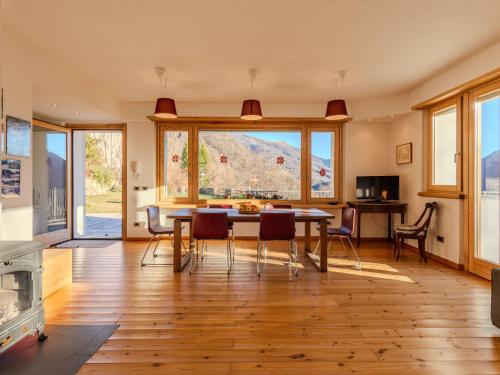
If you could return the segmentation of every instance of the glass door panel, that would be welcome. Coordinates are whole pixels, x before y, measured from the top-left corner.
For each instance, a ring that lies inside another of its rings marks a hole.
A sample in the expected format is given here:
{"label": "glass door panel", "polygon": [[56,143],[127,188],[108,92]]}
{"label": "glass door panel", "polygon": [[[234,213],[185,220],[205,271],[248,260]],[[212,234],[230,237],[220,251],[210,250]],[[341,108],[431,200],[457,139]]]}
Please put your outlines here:
{"label": "glass door panel", "polygon": [[474,252],[472,261],[470,265],[471,271],[489,279],[490,269],[499,265],[500,259],[500,236],[499,232],[500,226],[500,85],[498,81],[497,83],[476,91],[471,96],[471,104],[474,132],[473,203],[473,240]]}

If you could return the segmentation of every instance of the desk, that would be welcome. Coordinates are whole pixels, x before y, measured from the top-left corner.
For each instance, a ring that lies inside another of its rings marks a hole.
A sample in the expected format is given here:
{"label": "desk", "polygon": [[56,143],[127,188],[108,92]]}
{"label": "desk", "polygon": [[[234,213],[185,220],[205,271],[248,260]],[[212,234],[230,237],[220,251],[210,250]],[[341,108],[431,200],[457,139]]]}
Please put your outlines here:
{"label": "desk", "polygon": [[361,213],[387,213],[388,221],[388,227],[387,238],[389,242],[391,240],[392,232],[392,213],[399,213],[401,216],[401,223],[404,223],[404,217],[407,205],[406,203],[402,203],[398,201],[377,202],[355,201],[346,202],[348,205],[356,209],[357,235],[357,247],[361,246],[360,245],[361,235]]}
{"label": "desk", "polygon": [[[328,220],[335,219],[334,215],[315,208],[305,209],[298,208],[296,209],[281,209],[272,211],[293,211],[295,214],[295,222],[305,222],[305,234],[304,247],[307,255],[319,270],[321,272],[327,272],[328,265],[327,242],[327,230]],[[214,209],[192,208],[183,208],[167,215],[167,219],[174,219],[174,272],[181,272],[190,261],[191,253],[182,256],[181,246],[182,236],[181,230],[183,221],[190,223],[190,247],[192,242],[192,234],[191,225],[193,212],[227,212],[229,222],[260,222],[260,214],[240,214],[237,209]],[[309,252],[311,248],[310,244],[311,222],[319,222],[320,230],[321,251],[319,259]]]}

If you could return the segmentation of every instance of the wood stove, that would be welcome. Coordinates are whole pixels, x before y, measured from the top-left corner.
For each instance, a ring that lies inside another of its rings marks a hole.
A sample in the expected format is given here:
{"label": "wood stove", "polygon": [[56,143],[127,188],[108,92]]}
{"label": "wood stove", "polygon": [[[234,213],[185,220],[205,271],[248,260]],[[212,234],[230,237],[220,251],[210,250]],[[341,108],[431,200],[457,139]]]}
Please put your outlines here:
{"label": "wood stove", "polygon": [[43,334],[45,325],[44,312],[42,296],[42,252],[45,246],[39,242],[25,241],[0,241],[0,354],[28,335],[34,335],[38,333],[40,341],[44,341],[47,337]]}

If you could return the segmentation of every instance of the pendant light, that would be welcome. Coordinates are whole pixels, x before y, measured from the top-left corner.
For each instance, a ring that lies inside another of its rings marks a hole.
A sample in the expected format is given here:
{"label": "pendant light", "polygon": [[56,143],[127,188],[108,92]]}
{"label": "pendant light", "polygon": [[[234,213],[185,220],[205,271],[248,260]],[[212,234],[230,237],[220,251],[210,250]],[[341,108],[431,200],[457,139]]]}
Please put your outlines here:
{"label": "pendant light", "polygon": [[[157,99],[156,103],[155,112],[155,117],[166,119],[173,119],[177,118],[176,106],[174,99],[165,97]],[[165,68],[160,67],[156,67],[155,71],[160,81],[160,85],[164,88],[166,88],[167,82],[166,72]],[[165,79],[162,78],[165,76]]]}
{"label": "pendant light", "polygon": [[[240,118],[246,120],[252,121],[256,121],[262,119],[262,112],[259,100],[255,99],[247,99],[243,101],[242,107],[241,114]],[[258,70],[254,69],[250,69],[249,72],[251,84],[251,89],[253,89],[253,83]]]}
{"label": "pendant light", "polygon": [[[341,99],[336,99],[328,101],[325,116],[325,120],[335,120],[340,121],[345,120],[349,117],[346,106],[345,100]],[[338,73],[335,79],[336,85],[336,97],[338,97],[338,81],[340,80],[342,86],[345,73],[346,72],[342,71]]]}

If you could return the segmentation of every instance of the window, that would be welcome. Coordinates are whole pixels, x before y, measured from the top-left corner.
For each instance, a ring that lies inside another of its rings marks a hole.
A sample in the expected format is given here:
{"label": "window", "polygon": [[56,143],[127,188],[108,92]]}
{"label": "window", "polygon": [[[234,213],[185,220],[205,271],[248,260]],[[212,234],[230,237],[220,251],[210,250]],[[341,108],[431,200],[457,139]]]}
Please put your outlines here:
{"label": "window", "polygon": [[254,199],[277,200],[301,200],[301,132],[269,131],[199,131],[198,167],[199,199]]}
{"label": "window", "polygon": [[428,187],[430,191],[461,191],[461,134],[460,97],[439,104],[429,109],[429,124],[428,122],[429,150]]}
{"label": "window", "polygon": [[160,202],[203,203],[213,200],[231,200],[254,199],[262,201],[287,201],[304,204],[311,202],[335,203],[341,200],[340,187],[340,138],[341,124],[322,120],[313,120],[309,121],[288,119],[275,122],[259,122],[258,126],[234,120],[217,120],[201,119],[192,123],[185,120],[161,121],[157,123],[158,133],[158,197]]}
{"label": "window", "polygon": [[160,185],[160,200],[166,200],[187,199],[190,197],[189,186],[190,154],[190,138],[188,130],[167,130],[161,132],[160,136],[162,147],[160,153],[161,166],[163,178]]}
{"label": "window", "polygon": [[310,166],[310,177],[311,198],[328,199],[335,198],[335,158],[334,154],[335,146],[335,132],[329,131],[311,131],[310,136],[311,159]]}

